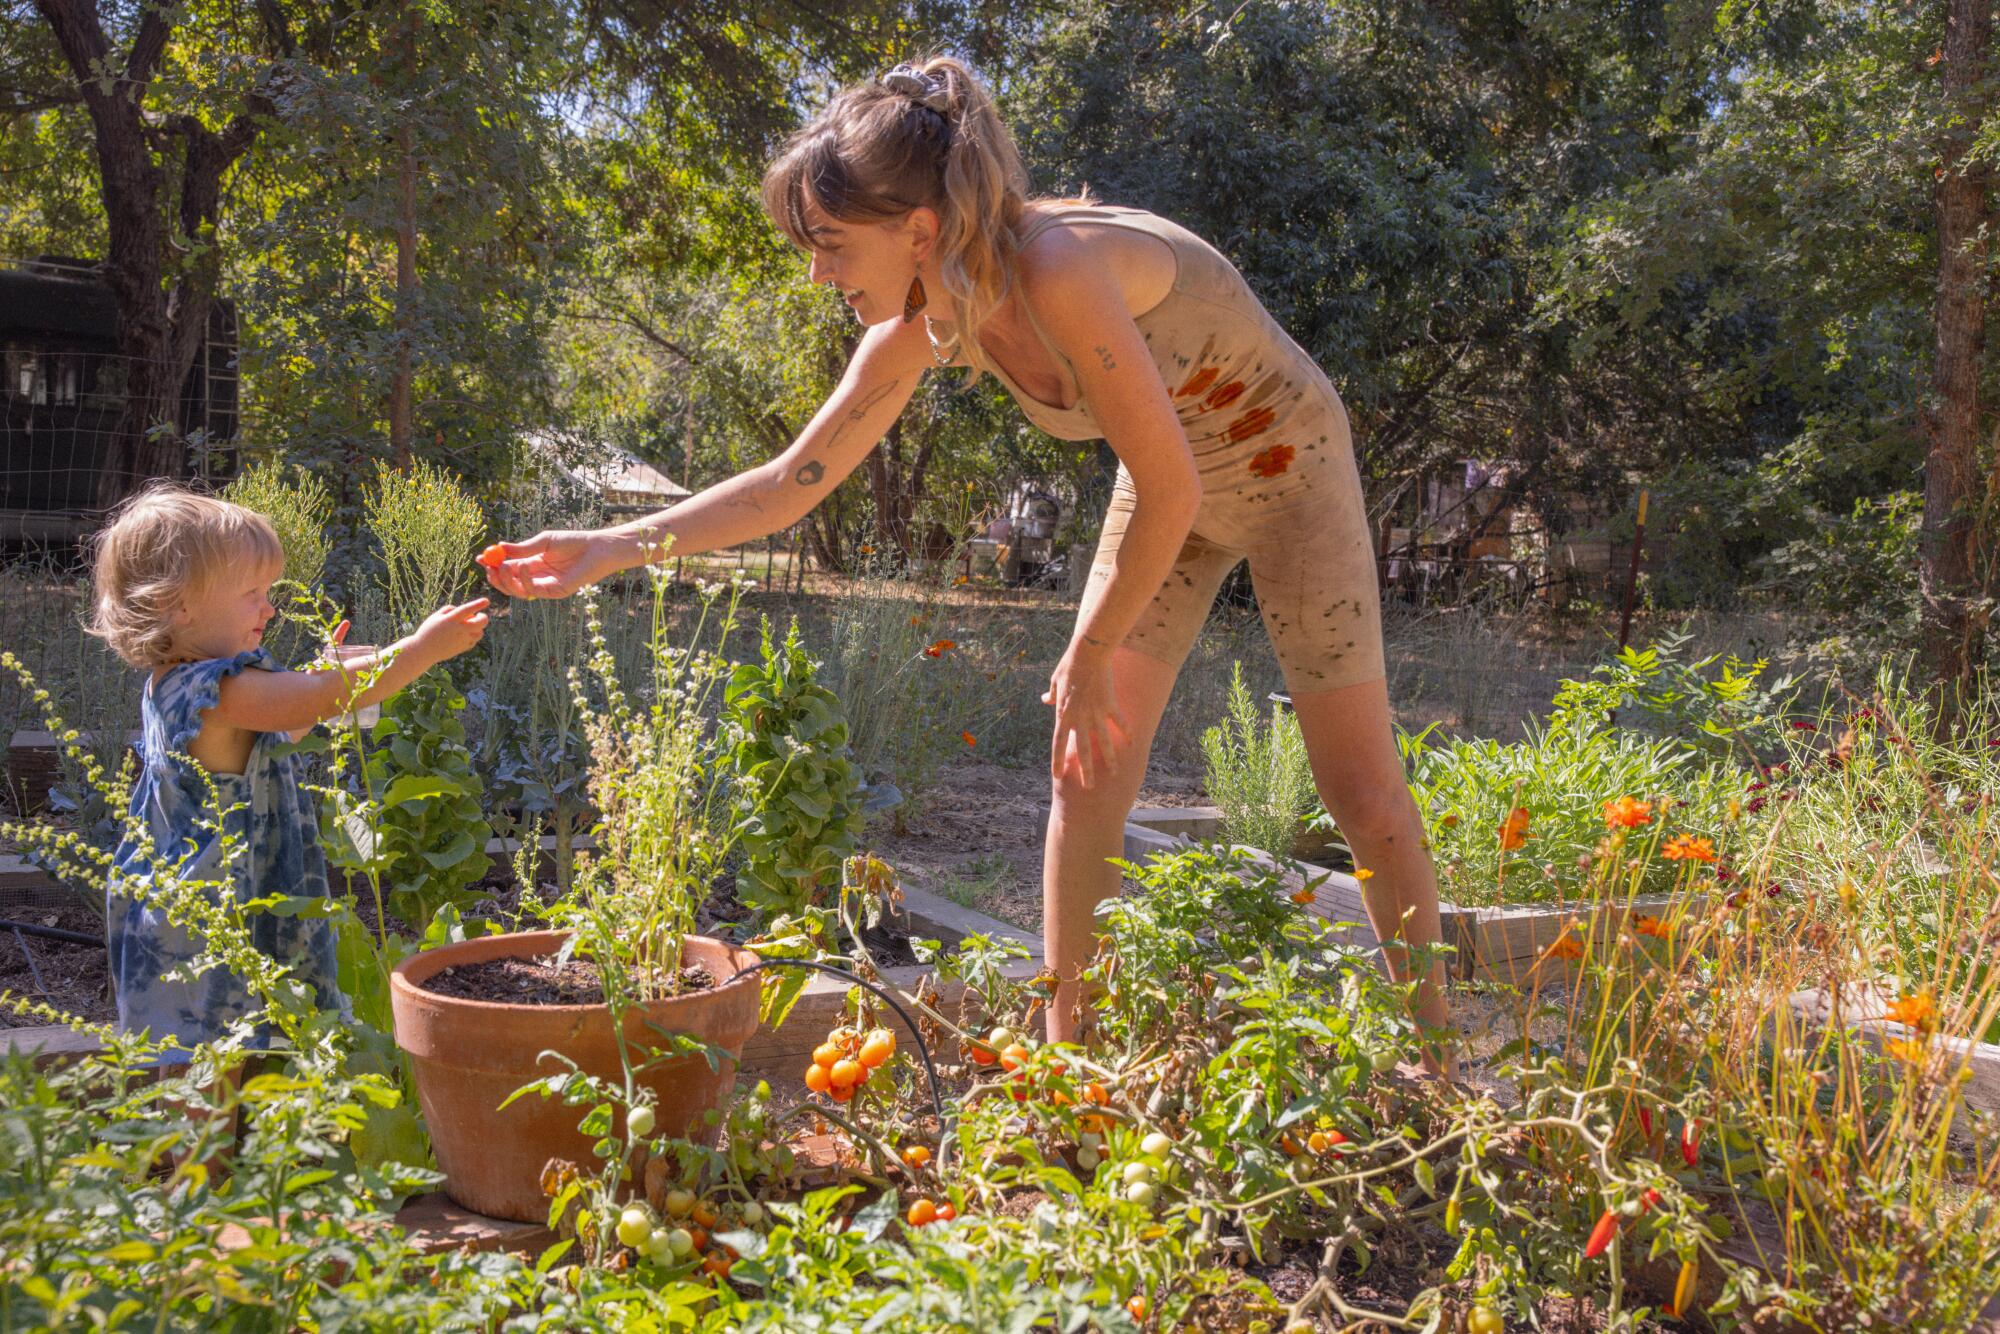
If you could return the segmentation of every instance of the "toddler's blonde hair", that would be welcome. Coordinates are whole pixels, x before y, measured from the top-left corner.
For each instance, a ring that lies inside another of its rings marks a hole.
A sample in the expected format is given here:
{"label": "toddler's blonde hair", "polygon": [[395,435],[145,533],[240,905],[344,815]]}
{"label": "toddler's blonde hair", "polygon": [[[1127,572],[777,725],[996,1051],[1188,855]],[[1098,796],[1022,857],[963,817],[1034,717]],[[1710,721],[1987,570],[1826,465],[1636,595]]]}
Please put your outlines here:
{"label": "toddler's blonde hair", "polygon": [[95,539],[94,606],[89,632],[103,639],[120,658],[135,667],[156,668],[173,662],[173,617],[185,598],[201,595],[223,569],[246,561],[282,567],[284,552],[274,527],[263,515],[231,502],[197,493],[178,483],[156,483],[126,501]]}

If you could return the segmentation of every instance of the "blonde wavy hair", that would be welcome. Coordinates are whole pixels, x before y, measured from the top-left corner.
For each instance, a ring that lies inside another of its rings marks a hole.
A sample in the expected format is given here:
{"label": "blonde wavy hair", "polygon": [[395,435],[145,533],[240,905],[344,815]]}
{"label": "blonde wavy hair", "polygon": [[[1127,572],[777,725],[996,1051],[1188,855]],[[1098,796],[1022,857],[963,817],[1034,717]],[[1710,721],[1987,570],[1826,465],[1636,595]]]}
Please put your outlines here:
{"label": "blonde wavy hair", "polygon": [[104,640],[122,660],[138,668],[157,668],[175,662],[172,644],[174,616],[184,599],[201,596],[224,570],[250,562],[282,568],[284,552],[276,531],[266,517],[237,504],[200,494],[176,483],[156,483],[126,501],[95,539],[94,604],[88,632]]}
{"label": "blonde wavy hair", "polygon": [[878,81],[848,86],[809,124],[792,135],[767,170],[762,183],[762,203],[775,224],[801,249],[813,248],[804,220],[807,199],[843,223],[877,223],[897,220],[923,205],[939,215],[938,257],[960,348],[976,352],[976,332],[1008,296],[1029,184],[1020,154],[987,89],[968,65],[951,57],[934,56],[912,64],[939,89],[935,96],[919,97]]}

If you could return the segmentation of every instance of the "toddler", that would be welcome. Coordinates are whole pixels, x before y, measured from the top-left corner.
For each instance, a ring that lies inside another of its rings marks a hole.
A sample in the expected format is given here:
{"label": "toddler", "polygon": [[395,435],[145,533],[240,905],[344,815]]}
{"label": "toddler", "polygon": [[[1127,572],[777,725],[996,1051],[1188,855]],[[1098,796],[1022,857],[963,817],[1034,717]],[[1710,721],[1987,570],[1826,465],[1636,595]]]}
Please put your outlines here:
{"label": "toddler", "polygon": [[[115,984],[119,1027],[174,1041],[182,1050],[219,1037],[254,1007],[245,982],[220,966],[179,981],[163,976],[201,953],[190,934],[121,889],[162,881],[218,881],[224,864],[215,811],[238,849],[229,888],[242,902],[273,895],[324,897],[331,893],[314,805],[282,743],[329,717],[387,698],[426,670],[477,645],[486,628],[485,599],[437,610],[412,634],[384,650],[347,650],[337,670],[287,671],[260,643],[276,612],[268,594],[283,570],[284,552],[269,521],[249,509],[173,485],[156,485],[127,502],[97,539],[93,630],[126,662],[150,672],[142,699],[141,767],[107,897],[110,970]],[[347,1009],[338,987],[333,930],[329,919],[257,913],[247,923],[256,949],[288,966],[294,978],[316,989],[321,1007]],[[150,850],[129,831],[149,831]]]}

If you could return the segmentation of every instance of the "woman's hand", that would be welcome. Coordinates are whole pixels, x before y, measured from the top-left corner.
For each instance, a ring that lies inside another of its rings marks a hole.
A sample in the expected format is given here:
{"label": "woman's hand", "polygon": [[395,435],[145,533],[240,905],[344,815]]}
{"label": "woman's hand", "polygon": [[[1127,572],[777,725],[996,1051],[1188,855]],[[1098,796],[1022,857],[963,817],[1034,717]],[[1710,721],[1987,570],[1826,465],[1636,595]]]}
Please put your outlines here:
{"label": "woman's hand", "polygon": [[1116,702],[1112,680],[1110,653],[1079,638],[1073,640],[1056,667],[1042,702],[1055,708],[1051,772],[1058,781],[1072,764],[1076,766],[1083,786],[1088,789],[1114,768],[1118,754],[1128,742],[1129,732]]}
{"label": "woman's hand", "polygon": [[487,568],[489,582],[500,591],[516,598],[562,598],[620,569],[612,539],[601,531],[555,530],[540,533],[521,543],[494,543],[479,554],[478,563]]}

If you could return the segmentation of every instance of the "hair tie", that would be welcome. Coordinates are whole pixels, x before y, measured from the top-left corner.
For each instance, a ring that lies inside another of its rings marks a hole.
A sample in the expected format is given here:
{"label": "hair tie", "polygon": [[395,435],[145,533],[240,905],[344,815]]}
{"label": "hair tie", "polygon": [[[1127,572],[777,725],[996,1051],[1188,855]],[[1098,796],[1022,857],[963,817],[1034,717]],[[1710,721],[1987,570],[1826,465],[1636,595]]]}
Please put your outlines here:
{"label": "hair tie", "polygon": [[879,82],[889,89],[912,99],[943,115],[948,105],[948,92],[944,81],[904,62],[880,77]]}

